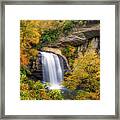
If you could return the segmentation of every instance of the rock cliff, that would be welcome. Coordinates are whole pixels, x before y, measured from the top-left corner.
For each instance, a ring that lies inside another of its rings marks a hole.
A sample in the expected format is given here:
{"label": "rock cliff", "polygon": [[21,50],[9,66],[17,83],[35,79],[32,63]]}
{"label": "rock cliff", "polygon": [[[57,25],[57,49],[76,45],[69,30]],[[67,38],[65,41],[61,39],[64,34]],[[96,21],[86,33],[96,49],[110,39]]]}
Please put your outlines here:
{"label": "rock cliff", "polygon": [[[46,44],[42,47],[41,51],[50,52],[51,52],[58,55],[63,61],[64,62],[64,66],[65,72],[68,71],[70,71],[72,69],[70,64],[71,58],[74,62],[74,58],[80,54],[85,52],[86,50],[91,49],[95,49],[98,53],[99,55],[100,47],[100,25],[98,24],[96,24],[91,26],[85,27],[83,27],[76,31],[74,31],[70,34],[67,36],[63,36],[58,39],[55,43],[48,45],[50,44]],[[34,61],[32,60],[30,65],[29,66],[32,71],[31,72],[31,78],[36,79],[42,79],[42,64],[40,60],[41,58],[40,52],[38,58],[38,59]],[[68,56],[61,51],[65,50],[67,47],[68,49],[70,45],[71,46],[75,48],[77,52],[72,53],[76,55],[72,56],[74,55],[70,55]],[[37,67],[38,66],[40,67]],[[34,69],[31,69],[32,68]]]}

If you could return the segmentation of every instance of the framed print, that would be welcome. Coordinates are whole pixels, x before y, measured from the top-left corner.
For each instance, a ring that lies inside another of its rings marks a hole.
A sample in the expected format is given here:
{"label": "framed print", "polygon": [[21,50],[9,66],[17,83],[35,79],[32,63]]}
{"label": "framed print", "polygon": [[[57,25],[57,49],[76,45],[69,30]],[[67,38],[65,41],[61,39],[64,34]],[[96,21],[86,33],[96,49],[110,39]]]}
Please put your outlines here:
{"label": "framed print", "polygon": [[74,1],[70,0],[71,1],[6,1],[1,1],[1,10],[2,8],[1,17],[1,63],[1,118],[4,119],[119,119],[119,46],[119,2],[116,0],[112,1]]}

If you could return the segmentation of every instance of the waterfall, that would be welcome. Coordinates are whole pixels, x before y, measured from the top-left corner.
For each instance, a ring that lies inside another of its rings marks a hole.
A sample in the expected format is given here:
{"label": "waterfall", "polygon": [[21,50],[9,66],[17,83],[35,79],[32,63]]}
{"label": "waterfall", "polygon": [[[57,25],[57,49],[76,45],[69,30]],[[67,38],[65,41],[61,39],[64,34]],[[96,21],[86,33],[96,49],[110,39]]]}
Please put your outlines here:
{"label": "waterfall", "polygon": [[63,71],[62,63],[59,58],[58,55],[51,53],[45,52],[41,52],[42,60],[42,65],[43,77],[43,81],[45,82],[49,82],[51,84],[50,89],[59,89],[61,88],[60,84],[63,79],[64,76]]}

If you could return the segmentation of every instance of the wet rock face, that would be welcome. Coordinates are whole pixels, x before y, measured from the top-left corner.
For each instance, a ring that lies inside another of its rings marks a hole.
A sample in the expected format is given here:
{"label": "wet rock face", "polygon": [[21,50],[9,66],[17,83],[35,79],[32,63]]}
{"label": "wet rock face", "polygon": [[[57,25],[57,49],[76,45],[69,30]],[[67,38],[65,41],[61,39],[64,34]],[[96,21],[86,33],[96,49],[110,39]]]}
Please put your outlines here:
{"label": "wet rock face", "polygon": [[63,56],[62,55],[61,50],[58,48],[45,47],[44,48],[43,46],[42,51],[51,52],[55,54]]}
{"label": "wet rock face", "polygon": [[91,47],[94,49],[100,50],[100,38],[99,37],[95,37],[97,38],[93,38],[91,41],[91,45],[92,43]]}
{"label": "wet rock face", "polygon": [[84,52],[89,49],[93,49],[97,51],[95,52],[99,52],[100,48],[100,38],[98,37],[94,38],[91,39],[87,40],[86,41],[86,42],[78,47],[78,54],[80,52]]}
{"label": "wet rock face", "polygon": [[[42,56],[40,52],[39,51],[38,58],[35,60],[31,59],[29,66],[29,69],[31,73],[31,75],[29,75],[29,78],[37,81],[38,80],[42,81],[43,83],[43,78],[42,63]],[[60,60],[62,66],[61,66],[63,70],[64,68],[64,73],[70,71],[70,67],[69,67],[67,62],[65,58],[62,56],[58,54],[57,54]]]}
{"label": "wet rock face", "polygon": [[41,62],[42,57],[40,53],[39,52],[38,57],[36,60],[32,59],[30,61],[30,65],[29,63],[28,67],[31,73],[28,77],[31,79],[36,80],[41,80],[41,82],[43,78],[42,65],[42,60]]}

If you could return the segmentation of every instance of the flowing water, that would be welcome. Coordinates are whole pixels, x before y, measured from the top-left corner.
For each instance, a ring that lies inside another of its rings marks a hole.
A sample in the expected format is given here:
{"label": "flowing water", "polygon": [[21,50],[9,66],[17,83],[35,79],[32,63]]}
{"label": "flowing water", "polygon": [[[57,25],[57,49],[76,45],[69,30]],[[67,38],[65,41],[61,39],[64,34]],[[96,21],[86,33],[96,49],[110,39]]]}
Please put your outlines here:
{"label": "flowing water", "polygon": [[52,53],[46,52],[41,52],[42,58],[42,65],[43,77],[43,81],[45,82],[49,82],[51,86],[50,85],[50,89],[59,89],[61,88],[60,84],[63,79],[64,75],[63,71],[62,62],[61,62],[59,57],[58,56],[58,55]]}

